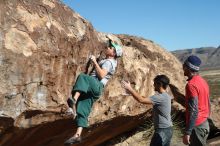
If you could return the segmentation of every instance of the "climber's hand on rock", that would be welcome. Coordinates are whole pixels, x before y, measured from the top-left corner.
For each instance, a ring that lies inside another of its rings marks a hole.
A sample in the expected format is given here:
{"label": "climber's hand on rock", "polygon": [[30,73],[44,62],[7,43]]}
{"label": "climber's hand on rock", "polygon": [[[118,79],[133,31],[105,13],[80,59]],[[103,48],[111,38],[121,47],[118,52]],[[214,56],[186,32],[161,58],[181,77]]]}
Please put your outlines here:
{"label": "climber's hand on rock", "polygon": [[90,59],[94,64],[97,63],[96,58],[93,54],[92,56],[91,54]]}

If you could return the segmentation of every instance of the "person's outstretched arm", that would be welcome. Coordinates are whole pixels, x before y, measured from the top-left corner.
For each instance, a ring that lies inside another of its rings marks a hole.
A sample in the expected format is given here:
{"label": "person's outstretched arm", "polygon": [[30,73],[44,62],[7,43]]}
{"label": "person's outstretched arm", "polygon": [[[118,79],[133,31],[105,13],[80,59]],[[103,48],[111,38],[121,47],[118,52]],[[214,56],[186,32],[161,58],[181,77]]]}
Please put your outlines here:
{"label": "person's outstretched arm", "polygon": [[138,93],[131,87],[130,82],[122,81],[122,87],[126,89],[138,102],[145,104],[153,104],[150,98],[141,96],[142,95],[138,95],[140,94]]}

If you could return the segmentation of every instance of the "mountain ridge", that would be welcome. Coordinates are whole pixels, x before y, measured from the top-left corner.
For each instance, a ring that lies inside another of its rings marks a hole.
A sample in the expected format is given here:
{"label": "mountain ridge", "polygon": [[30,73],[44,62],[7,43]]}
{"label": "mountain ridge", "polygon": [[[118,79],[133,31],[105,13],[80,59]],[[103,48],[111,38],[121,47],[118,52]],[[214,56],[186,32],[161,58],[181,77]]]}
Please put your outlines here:
{"label": "mountain ridge", "polygon": [[172,54],[177,57],[180,62],[183,63],[186,58],[191,55],[195,55],[199,57],[200,58],[202,62],[201,66],[201,70],[218,69],[220,69],[220,61],[217,60],[220,60],[220,46],[216,47],[205,47],[195,48],[179,50],[171,51]]}

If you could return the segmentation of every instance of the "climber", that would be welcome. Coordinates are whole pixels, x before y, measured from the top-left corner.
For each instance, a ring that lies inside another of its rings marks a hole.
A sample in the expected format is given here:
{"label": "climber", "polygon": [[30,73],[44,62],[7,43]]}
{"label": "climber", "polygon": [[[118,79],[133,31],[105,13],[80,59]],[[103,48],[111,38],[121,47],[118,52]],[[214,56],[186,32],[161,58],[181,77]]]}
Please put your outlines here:
{"label": "climber", "polygon": [[72,91],[72,97],[68,99],[69,112],[70,111],[72,111],[77,124],[77,129],[75,133],[71,138],[66,141],[65,140],[65,144],[72,144],[81,142],[81,135],[83,128],[89,127],[88,126],[88,117],[91,111],[92,106],[95,101],[100,97],[104,87],[108,81],[113,75],[115,72],[117,65],[117,58],[121,56],[122,56],[122,50],[121,46],[117,44],[110,40],[111,41],[108,41],[105,53],[106,57],[105,59],[100,61],[101,62],[97,62],[95,56],[91,56],[91,62],[92,62],[94,66],[94,70],[88,75],[84,73],[81,73],[78,77]]}
{"label": "climber", "polygon": [[173,129],[172,126],[173,126],[171,118],[171,102],[172,98],[166,91],[167,86],[168,88],[169,83],[169,79],[167,76],[163,75],[157,75],[154,79],[154,89],[156,92],[156,94],[150,97],[144,97],[140,95],[132,88],[129,81],[122,81],[122,87],[126,89],[126,91],[132,95],[138,102],[145,104],[149,104],[153,105],[153,118],[154,128],[155,130],[153,136],[151,140],[150,146],[169,146],[170,144],[173,133]]}

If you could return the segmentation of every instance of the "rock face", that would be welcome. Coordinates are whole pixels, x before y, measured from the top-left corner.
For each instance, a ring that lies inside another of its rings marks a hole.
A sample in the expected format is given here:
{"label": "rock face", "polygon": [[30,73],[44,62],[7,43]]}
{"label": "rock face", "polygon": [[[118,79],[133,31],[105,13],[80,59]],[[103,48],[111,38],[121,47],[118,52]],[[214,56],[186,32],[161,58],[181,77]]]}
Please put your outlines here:
{"label": "rock face", "polygon": [[[63,116],[61,112],[62,108],[65,108],[66,100],[70,95],[71,90],[77,76],[82,70],[90,54],[97,55],[106,48],[103,42],[107,41],[105,34],[97,32],[93,29],[92,25],[76,13],[58,1],[54,0],[47,1],[47,0],[32,1],[26,0],[8,0],[6,1],[0,1],[0,69],[0,133],[0,145],[5,146],[10,146],[14,145],[19,146],[61,146],[65,140],[71,136],[76,127],[71,118]],[[177,86],[182,93],[185,84],[185,80],[182,75],[181,63],[170,53],[153,42],[132,36],[122,35],[109,35],[112,39],[123,46],[124,56],[118,60],[118,65],[117,72],[105,88],[105,91],[100,99],[95,104],[89,119],[90,127],[82,133],[85,138],[81,145],[97,145],[109,139],[133,128],[140,123],[143,122],[142,117],[150,116],[150,112],[151,106],[145,106],[138,103],[131,97],[123,95],[124,90],[121,88],[120,83],[122,79],[129,80],[134,84],[134,88],[140,92],[143,96],[149,96],[154,94],[153,83],[153,78],[159,74],[165,74],[171,79],[171,83]]]}
{"label": "rock face", "polygon": [[[0,75],[1,83],[0,93],[1,113],[2,115],[16,119],[15,122],[18,127],[28,127],[33,124],[26,116],[42,114],[41,111],[52,113],[59,112],[62,105],[68,96],[75,78],[80,68],[85,62],[89,51],[96,52],[94,45],[95,43],[98,48],[101,44],[98,40],[92,26],[77,14],[72,12],[70,9],[58,2],[48,1],[43,0],[38,2],[20,1],[10,0],[12,1],[1,1],[0,5],[1,7],[1,44],[0,53],[1,77]],[[42,119],[42,121],[50,121],[50,119]]]}

